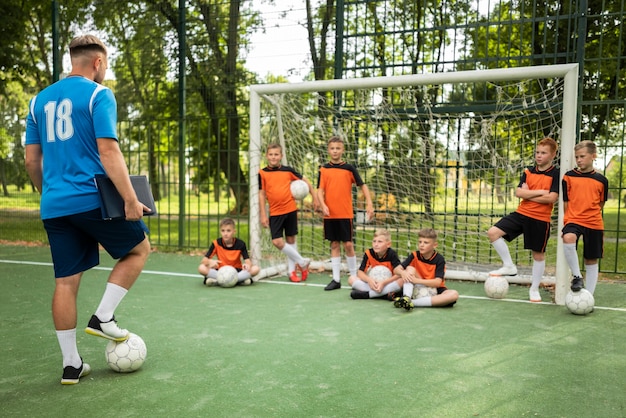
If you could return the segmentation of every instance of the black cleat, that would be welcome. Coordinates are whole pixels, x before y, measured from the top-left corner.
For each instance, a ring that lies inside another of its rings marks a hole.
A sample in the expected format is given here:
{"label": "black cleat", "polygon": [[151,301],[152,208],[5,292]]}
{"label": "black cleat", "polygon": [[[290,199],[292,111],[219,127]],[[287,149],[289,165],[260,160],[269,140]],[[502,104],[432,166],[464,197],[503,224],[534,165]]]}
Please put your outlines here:
{"label": "black cleat", "polygon": [[582,277],[574,276],[571,282],[571,286],[570,287],[571,291],[576,292],[580,291],[583,287],[583,281]]}
{"label": "black cleat", "polygon": [[341,288],[341,283],[333,280],[324,288],[324,290],[329,291],[339,289]]}

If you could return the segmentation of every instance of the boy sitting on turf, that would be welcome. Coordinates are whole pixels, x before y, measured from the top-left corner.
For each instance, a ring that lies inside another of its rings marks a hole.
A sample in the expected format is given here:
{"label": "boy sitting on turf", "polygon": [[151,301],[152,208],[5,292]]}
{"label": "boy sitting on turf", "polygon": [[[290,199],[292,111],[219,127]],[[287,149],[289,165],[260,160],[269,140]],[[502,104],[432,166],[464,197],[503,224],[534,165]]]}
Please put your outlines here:
{"label": "boy sitting on turf", "polygon": [[[394,292],[399,292],[402,280],[409,280],[407,273],[403,267],[396,252],[391,248],[391,237],[389,231],[385,229],[377,229],[374,233],[372,243],[372,247],[365,252],[361,265],[357,272],[357,276],[350,276],[348,283],[352,286],[351,299],[365,299],[382,297]],[[371,268],[382,265],[386,267],[390,270],[389,278],[379,281],[376,280],[367,274]]]}
{"label": "boy sitting on turf", "polygon": [[437,244],[437,232],[431,228],[425,228],[419,231],[418,251],[412,252],[402,265],[407,271],[408,280],[398,279],[399,285],[403,285],[403,297],[394,299],[394,307],[403,308],[409,311],[416,307],[452,307],[458,299],[458,292],[445,287],[445,258],[436,251]]}
{"label": "boy sitting on turf", "polygon": [[[238,285],[249,285],[253,282],[252,277],[256,275],[260,272],[259,266],[253,265],[249,257],[246,245],[244,241],[236,237],[235,221],[230,218],[225,218],[220,221],[220,228],[221,238],[214,240],[202,260],[198,268],[198,272],[204,277],[203,282],[206,286],[215,286],[217,283],[217,277],[219,268],[226,265],[236,268],[238,272]],[[217,259],[212,258],[217,255]]]}

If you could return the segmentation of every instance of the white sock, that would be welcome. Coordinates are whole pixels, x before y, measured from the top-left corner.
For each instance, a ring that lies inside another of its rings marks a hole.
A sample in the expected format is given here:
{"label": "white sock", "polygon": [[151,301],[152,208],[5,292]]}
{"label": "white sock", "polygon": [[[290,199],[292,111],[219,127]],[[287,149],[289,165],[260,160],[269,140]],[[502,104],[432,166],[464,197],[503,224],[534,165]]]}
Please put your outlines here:
{"label": "white sock", "polygon": [[[298,252],[296,248],[290,244],[287,243],[286,242],[281,251],[287,256],[289,260],[287,261],[294,263],[295,263],[302,264],[304,260]],[[294,265],[293,270],[289,270],[291,271],[295,270],[295,264]]]}
{"label": "white sock", "polygon": [[78,352],[76,341],[76,328],[68,330],[56,330],[56,333],[63,359],[63,367],[70,366],[77,368],[79,368],[82,362],[82,361]]}
{"label": "white sock", "polygon": [[218,270],[216,269],[210,269],[207,277],[214,279],[217,279],[218,274]]}
{"label": "white sock", "polygon": [[399,287],[397,282],[392,282],[387,285],[387,286],[383,287],[383,290],[379,293],[380,292],[375,292],[372,290],[370,290],[370,298],[378,298],[382,296],[385,296],[392,292],[396,292],[400,290],[400,285]]}
{"label": "white sock", "polygon": [[579,265],[578,256],[576,249],[576,243],[568,244],[563,243],[563,247],[564,255],[568,265],[571,271],[573,276],[582,277]]}
{"label": "white sock", "polygon": [[348,269],[351,276],[355,276],[357,273],[357,260],[356,255],[354,256],[346,256],[347,264]]}
{"label": "white sock", "polygon": [[425,297],[417,298],[418,299],[413,299],[412,301],[415,307],[431,307],[432,305],[432,299],[429,295]]}
{"label": "white sock", "polygon": [[242,271],[238,272],[238,283],[242,282],[252,277],[248,270],[240,270]]}
{"label": "white sock", "polygon": [[95,314],[100,320],[102,322],[107,322],[111,320],[117,307],[127,293],[128,290],[118,285],[111,283],[107,283],[103,296]]}
{"label": "white sock", "polygon": [[531,289],[539,289],[540,284],[545,270],[545,260],[539,261],[533,259],[532,272],[532,278]]}
{"label": "white sock", "polygon": [[368,292],[371,290],[368,284],[365,282],[359,279],[358,279],[353,282],[352,287],[353,290]]}
{"label": "white sock", "polygon": [[[333,280],[340,284],[341,280],[341,257],[331,257],[331,261],[332,271]],[[356,276],[356,271],[355,274]]]}
{"label": "white sock", "polygon": [[599,264],[593,264],[585,265],[586,274],[585,283],[585,288],[592,294],[594,293],[598,279],[599,271]]}
{"label": "white sock", "polygon": [[506,241],[501,237],[494,241],[492,245],[500,257],[502,261],[504,266],[514,266]]}
{"label": "white sock", "polygon": [[403,285],[403,296],[407,296],[411,299],[414,291],[414,284],[412,283],[405,282]]}

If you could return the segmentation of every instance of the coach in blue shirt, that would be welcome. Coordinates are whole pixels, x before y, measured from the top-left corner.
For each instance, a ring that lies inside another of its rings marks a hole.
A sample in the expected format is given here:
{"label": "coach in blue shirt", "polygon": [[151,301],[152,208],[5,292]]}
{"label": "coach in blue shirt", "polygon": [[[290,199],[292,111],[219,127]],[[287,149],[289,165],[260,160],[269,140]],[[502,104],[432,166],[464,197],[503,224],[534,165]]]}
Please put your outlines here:
{"label": "coach in blue shirt", "polygon": [[[79,354],[76,342],[77,312],[76,303],[79,285],[83,272],[99,264],[99,243],[114,258],[118,260],[110,275],[100,304],[91,318],[85,331],[90,334],[116,341],[128,339],[129,331],[118,327],[113,313],[137,278],[144,266],[150,251],[146,227],[141,218],[149,209],[139,202],[130,182],[128,170],[118,144],[116,128],[116,100],[110,89],[101,85],[108,67],[107,49],[100,39],[90,34],[74,38],[69,45],[72,71],[66,78],[46,88],[31,100],[27,119],[25,164],[32,182],[41,194],[40,214],[49,239],[54,268],[55,286],[52,303],[52,314],[63,359],[62,384],[75,384],[91,370]],[[126,219],[109,221],[102,219],[99,196],[93,178],[100,174],[108,175],[124,200]]]}

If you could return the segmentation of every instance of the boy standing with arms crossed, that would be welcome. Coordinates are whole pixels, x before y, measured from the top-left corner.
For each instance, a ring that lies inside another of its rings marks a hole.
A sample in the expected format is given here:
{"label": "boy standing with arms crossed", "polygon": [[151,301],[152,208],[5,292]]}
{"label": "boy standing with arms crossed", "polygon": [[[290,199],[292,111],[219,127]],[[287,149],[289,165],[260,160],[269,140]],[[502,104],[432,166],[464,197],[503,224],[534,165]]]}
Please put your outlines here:
{"label": "boy standing with arms crossed", "polygon": [[[300,179],[304,180],[307,184],[314,201],[314,208],[319,208],[319,201],[309,181],[291,167],[282,165],[282,148],[279,144],[273,143],[268,145],[266,156],[269,165],[259,171],[259,191],[260,219],[263,227],[270,228],[273,245],[286,255],[288,260],[288,278],[293,282],[305,281],[308,276],[308,267],[311,259],[302,257],[297,249],[296,236],[298,232],[297,215],[298,209],[290,188],[291,182]],[[269,202],[269,218],[266,212],[266,201]],[[301,269],[301,278],[297,275],[296,268]]]}
{"label": "boy standing with arms crossed", "polygon": [[353,241],[353,218],[352,185],[354,184],[361,189],[366,200],[366,216],[368,220],[372,218],[374,212],[371,196],[368,188],[353,165],[349,164],[342,160],[344,149],[343,140],[337,136],[332,136],[328,142],[328,153],[330,158],[329,162],[320,167],[318,178],[318,195],[323,215],[324,233],[325,239],[331,242],[331,262],[333,279],[324,289],[328,291],[341,288],[341,243],[343,245],[350,277],[357,275],[357,261]]}
{"label": "boy standing with arms crossed", "polygon": [[540,283],[545,270],[545,252],[550,232],[550,223],[554,203],[558,200],[559,186],[559,169],[553,163],[558,147],[556,141],[551,138],[543,138],[537,145],[535,153],[535,166],[525,169],[521,177],[515,196],[522,199],[516,211],[505,216],[487,231],[488,239],[504,263],[502,268],[489,272],[494,276],[513,276],[517,274],[517,269],[512,260],[506,241],[510,242],[521,234],[524,234],[524,248],[532,251],[533,260],[532,273],[532,282],[529,291],[529,298],[531,302],[541,302],[541,296],[539,290]]}
{"label": "boy standing with arms crossed", "polygon": [[586,273],[587,289],[590,293],[594,293],[598,278],[598,261],[603,255],[603,237],[604,227],[602,215],[602,209],[608,197],[608,179],[594,170],[593,163],[596,157],[596,146],[592,141],[586,140],[574,145],[575,159],[577,167],[565,173],[562,182],[564,209],[564,225],[562,232],[564,254],[573,276],[570,289],[575,292],[580,291],[584,286],[576,249],[578,240],[582,235],[584,243],[583,255]]}

